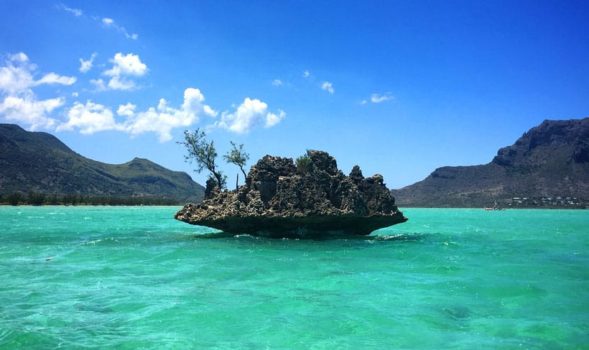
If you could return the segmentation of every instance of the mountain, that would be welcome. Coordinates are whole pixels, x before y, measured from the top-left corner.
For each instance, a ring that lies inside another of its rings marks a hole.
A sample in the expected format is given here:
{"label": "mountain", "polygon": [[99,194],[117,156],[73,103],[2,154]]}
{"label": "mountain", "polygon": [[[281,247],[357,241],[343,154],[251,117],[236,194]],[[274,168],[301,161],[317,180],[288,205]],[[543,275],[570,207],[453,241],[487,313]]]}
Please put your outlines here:
{"label": "mountain", "polygon": [[204,193],[203,187],[192,180],[188,174],[169,170],[146,159],[136,158],[127,163],[116,165],[103,163],[86,158],[76,153],[54,136],[43,132],[29,132],[16,125],[10,124],[0,124],[0,196],[18,192],[27,193],[31,192],[62,195],[78,195],[100,197],[143,197],[164,198],[180,202],[201,200]]}
{"label": "mountain", "polygon": [[445,207],[478,207],[492,205],[496,200],[500,205],[515,206],[542,206],[557,207],[584,206],[589,198],[589,117],[578,120],[547,120],[527,132],[512,145],[500,149],[490,163],[483,165],[438,168],[422,181],[392,192],[400,206]]}

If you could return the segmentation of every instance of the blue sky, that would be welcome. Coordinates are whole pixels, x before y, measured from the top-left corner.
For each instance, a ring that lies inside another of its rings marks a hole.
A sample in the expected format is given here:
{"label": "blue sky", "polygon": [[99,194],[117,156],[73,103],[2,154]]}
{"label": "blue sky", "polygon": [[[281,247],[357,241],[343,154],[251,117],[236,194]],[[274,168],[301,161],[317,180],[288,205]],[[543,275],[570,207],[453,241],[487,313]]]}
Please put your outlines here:
{"label": "blue sky", "polygon": [[[229,150],[229,140],[244,144],[253,161],[266,154],[296,157],[309,149],[326,150],[337,158],[339,167],[346,173],[357,163],[367,175],[381,172],[390,188],[398,188],[421,180],[438,166],[483,164],[491,160],[498,148],[513,143],[522,133],[545,119],[583,118],[589,115],[589,3],[585,1],[248,1],[5,1],[0,1],[0,122],[16,123],[27,129],[51,132],[80,154],[107,163],[123,163],[135,157],[148,158],[171,169],[187,171],[202,184],[207,174],[195,174],[183,158],[184,150],[177,144],[184,129],[205,128],[221,154]],[[231,182],[238,170],[235,166],[222,165]]]}

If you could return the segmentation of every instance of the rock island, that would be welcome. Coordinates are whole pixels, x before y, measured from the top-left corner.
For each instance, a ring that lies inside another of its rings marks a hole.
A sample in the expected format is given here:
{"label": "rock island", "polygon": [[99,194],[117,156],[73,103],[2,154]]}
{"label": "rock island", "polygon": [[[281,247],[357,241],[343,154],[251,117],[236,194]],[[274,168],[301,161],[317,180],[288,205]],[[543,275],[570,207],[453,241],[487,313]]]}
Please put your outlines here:
{"label": "rock island", "polygon": [[297,159],[296,166],[292,159],[267,155],[258,161],[251,169],[244,185],[233,191],[223,191],[207,188],[205,200],[199,204],[187,204],[175,215],[176,219],[192,224],[206,226],[234,234],[247,234],[272,237],[310,237],[333,234],[356,235],[367,235],[377,229],[408,221],[395,204],[395,200],[383,181],[383,177],[378,174],[365,178],[358,166],[354,166],[350,174],[346,176],[337,167],[336,160],[326,152],[310,150],[303,159]]}

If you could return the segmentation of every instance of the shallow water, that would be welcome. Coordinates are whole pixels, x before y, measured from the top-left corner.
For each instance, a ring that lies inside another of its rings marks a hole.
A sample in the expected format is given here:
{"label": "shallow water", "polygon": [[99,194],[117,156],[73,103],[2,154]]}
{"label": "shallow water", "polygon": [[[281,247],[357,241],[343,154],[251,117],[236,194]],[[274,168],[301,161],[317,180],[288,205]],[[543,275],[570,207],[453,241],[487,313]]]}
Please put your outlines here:
{"label": "shallow water", "polygon": [[176,207],[0,207],[0,348],[150,348],[279,349],[446,348],[538,349],[589,348],[589,211],[541,210],[512,210],[492,212],[462,209],[406,209],[409,222],[378,231],[366,239],[306,240],[260,239],[245,235],[234,237],[204,235],[213,231],[172,220]]}

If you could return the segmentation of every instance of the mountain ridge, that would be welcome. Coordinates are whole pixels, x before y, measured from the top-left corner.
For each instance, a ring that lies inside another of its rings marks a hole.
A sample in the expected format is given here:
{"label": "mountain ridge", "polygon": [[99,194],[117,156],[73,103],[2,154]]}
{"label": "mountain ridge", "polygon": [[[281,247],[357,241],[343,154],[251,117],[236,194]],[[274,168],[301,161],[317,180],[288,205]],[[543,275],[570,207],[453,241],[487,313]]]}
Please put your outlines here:
{"label": "mountain ridge", "polygon": [[392,192],[400,206],[447,207],[473,207],[488,206],[496,202],[505,206],[516,206],[579,207],[589,198],[589,118],[565,120],[546,120],[524,133],[513,145],[500,148],[491,162],[481,165],[437,168],[423,180]]}

